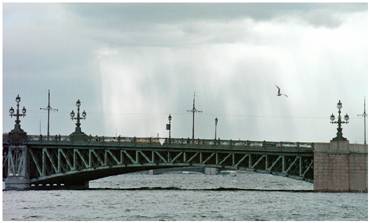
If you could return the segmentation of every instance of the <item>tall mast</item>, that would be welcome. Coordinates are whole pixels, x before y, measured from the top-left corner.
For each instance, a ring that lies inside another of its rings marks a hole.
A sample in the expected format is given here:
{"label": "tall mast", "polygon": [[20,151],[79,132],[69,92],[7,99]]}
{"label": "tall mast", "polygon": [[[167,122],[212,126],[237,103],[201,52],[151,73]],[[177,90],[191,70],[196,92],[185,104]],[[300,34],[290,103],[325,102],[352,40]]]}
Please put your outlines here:
{"label": "tall mast", "polygon": [[366,132],[366,121],[367,117],[366,108],[366,98],[364,98],[364,110],[363,114],[356,115],[364,118],[364,143],[366,146],[367,141],[366,143],[366,135],[367,137]]}
{"label": "tall mast", "polygon": [[195,91],[194,93],[193,102],[193,106],[192,110],[187,110],[187,112],[192,112],[192,119],[193,117],[192,122],[192,140],[194,140],[194,130],[195,126],[194,128],[195,124],[195,113],[198,112],[203,112],[201,111],[196,109],[195,106]]}
{"label": "tall mast", "polygon": [[58,111],[58,109],[55,109],[50,106],[50,90],[48,90],[48,104],[46,108],[39,108],[42,110],[47,110],[48,112],[47,128],[47,139],[49,139],[50,133],[50,111]]}

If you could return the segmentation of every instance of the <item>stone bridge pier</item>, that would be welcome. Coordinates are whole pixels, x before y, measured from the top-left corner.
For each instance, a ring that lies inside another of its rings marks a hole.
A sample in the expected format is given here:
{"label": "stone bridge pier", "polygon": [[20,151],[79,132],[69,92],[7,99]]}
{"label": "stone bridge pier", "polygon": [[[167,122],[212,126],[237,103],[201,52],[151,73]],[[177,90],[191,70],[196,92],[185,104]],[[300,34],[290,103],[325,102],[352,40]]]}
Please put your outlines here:
{"label": "stone bridge pier", "polygon": [[368,184],[367,176],[368,158],[367,145],[361,144],[351,144],[347,141],[333,141],[329,143],[316,143],[314,149],[314,190],[321,192],[367,192]]}
{"label": "stone bridge pier", "polygon": [[8,151],[6,155],[5,160],[7,161],[7,165],[2,168],[7,168],[6,173],[7,177],[5,179],[5,189],[23,190],[29,188],[30,183],[29,168],[29,158],[27,148],[27,146],[23,145],[15,145],[7,147]]}

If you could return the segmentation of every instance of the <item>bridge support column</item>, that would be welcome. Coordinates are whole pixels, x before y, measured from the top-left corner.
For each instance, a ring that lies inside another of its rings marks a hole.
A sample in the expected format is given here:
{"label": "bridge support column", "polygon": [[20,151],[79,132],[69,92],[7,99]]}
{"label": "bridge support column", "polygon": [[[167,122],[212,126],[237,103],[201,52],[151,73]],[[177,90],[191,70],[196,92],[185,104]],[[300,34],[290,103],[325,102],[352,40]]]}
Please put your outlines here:
{"label": "bridge support column", "polygon": [[367,145],[355,144],[351,144],[347,141],[333,141],[330,143],[319,143],[315,144],[314,153],[314,191],[341,192],[367,192]]}
{"label": "bridge support column", "polygon": [[7,157],[8,167],[7,172],[7,176],[5,180],[5,190],[23,190],[30,188],[29,170],[30,172],[29,163],[29,156],[26,145],[11,145],[8,149]]}

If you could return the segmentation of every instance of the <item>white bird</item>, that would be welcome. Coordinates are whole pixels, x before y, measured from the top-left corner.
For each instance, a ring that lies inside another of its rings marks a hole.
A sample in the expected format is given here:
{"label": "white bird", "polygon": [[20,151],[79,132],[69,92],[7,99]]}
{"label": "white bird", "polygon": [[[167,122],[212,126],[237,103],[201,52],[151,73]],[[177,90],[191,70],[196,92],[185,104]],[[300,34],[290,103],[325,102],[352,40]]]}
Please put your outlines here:
{"label": "white bird", "polygon": [[277,96],[284,96],[288,97],[288,95],[286,94],[281,94],[281,91],[280,86],[279,88],[276,84],[275,86],[277,87],[278,91]]}

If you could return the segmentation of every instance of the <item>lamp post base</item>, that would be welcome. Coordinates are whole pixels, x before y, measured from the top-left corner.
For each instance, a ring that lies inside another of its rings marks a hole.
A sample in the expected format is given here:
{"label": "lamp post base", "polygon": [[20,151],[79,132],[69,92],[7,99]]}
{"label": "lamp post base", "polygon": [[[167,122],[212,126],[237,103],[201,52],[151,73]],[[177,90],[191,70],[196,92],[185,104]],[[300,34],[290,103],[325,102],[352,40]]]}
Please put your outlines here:
{"label": "lamp post base", "polygon": [[348,141],[348,139],[343,137],[338,137],[338,136],[334,138],[330,141],[332,142],[339,141]]}
{"label": "lamp post base", "polygon": [[88,141],[89,137],[89,136],[82,132],[74,132],[69,136],[72,143],[73,142],[84,142]]}

